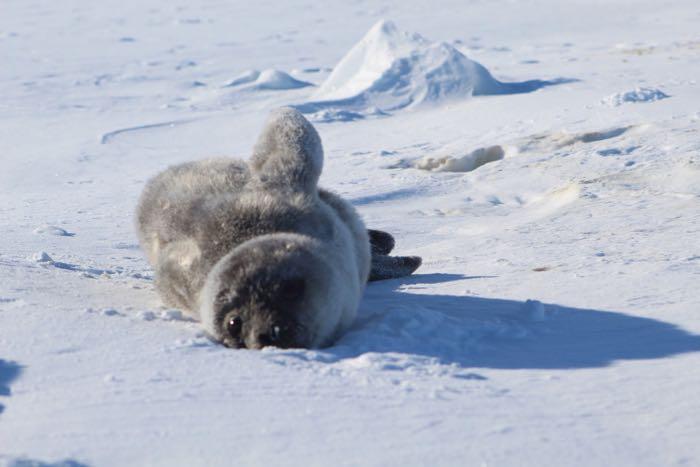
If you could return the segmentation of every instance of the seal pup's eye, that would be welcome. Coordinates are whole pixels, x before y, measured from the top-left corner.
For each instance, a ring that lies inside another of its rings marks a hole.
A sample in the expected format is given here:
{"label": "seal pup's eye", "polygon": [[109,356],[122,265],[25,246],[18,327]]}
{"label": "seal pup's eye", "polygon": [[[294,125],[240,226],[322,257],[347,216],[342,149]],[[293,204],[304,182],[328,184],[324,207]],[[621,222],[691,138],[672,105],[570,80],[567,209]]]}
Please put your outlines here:
{"label": "seal pup's eye", "polygon": [[240,338],[243,322],[241,318],[237,316],[233,317],[229,317],[226,327],[228,333],[230,337],[236,339]]}

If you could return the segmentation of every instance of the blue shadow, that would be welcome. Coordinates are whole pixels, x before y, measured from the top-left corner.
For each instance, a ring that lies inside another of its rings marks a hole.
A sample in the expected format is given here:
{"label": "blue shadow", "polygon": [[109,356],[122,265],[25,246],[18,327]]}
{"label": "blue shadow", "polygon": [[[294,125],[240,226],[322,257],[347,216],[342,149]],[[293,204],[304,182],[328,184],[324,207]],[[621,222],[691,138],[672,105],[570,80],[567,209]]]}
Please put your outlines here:
{"label": "blue shadow", "polygon": [[[22,367],[14,362],[4,360],[0,358],[0,396],[11,396],[10,384],[17,378],[18,378],[22,370]],[[4,406],[0,403],[0,413],[4,412]]]}
{"label": "blue shadow", "polygon": [[410,354],[435,359],[443,363],[473,368],[516,369],[571,369],[603,367],[622,360],[647,360],[700,351],[700,337],[664,321],[612,311],[574,308],[557,304],[544,304],[544,316],[536,312],[531,304],[519,301],[480,297],[420,294],[421,285],[458,280],[489,280],[489,277],[470,277],[448,274],[427,274],[369,284],[355,327],[334,346],[323,351],[331,361],[358,356],[369,352]]}

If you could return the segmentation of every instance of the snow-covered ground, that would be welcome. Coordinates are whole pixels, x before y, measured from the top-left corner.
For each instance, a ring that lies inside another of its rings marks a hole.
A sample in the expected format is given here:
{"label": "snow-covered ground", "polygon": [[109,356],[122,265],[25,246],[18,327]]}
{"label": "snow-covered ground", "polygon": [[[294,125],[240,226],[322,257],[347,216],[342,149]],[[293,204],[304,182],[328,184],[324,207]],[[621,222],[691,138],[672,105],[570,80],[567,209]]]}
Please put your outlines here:
{"label": "snow-covered ground", "polygon": [[[700,4],[695,0],[574,0],[249,2],[137,0],[65,2],[6,0],[0,6],[0,452],[0,466],[239,465],[586,465],[700,465],[700,174]],[[425,265],[412,277],[369,285],[355,328],[330,349],[234,351],[213,343],[181,312],[162,308],[153,288],[153,274],[138,247],[133,225],[134,206],[146,179],[171,164],[216,155],[247,156],[269,109],[294,104],[315,121],[327,151],[322,184],[350,198],[370,226],[394,233],[399,254],[422,255]]]}

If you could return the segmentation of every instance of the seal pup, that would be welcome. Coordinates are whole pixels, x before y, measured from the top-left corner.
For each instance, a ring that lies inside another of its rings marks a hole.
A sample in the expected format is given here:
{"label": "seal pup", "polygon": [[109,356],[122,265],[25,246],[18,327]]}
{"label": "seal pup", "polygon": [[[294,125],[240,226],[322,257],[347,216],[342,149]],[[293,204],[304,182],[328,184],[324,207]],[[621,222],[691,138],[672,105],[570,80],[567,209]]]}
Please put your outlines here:
{"label": "seal pup", "polygon": [[142,247],[155,270],[157,290],[166,304],[187,311],[199,320],[212,337],[229,347],[258,349],[265,346],[314,348],[329,345],[353,322],[367,280],[377,280],[408,275],[420,266],[420,257],[388,257],[394,245],[393,236],[375,229],[368,232],[354,208],[339,196],[317,186],[323,163],[323,151],[319,135],[302,114],[292,108],[282,108],[272,112],[255,146],[249,162],[225,158],[186,163],[171,167],[147,182],[137,207],[137,229]]}

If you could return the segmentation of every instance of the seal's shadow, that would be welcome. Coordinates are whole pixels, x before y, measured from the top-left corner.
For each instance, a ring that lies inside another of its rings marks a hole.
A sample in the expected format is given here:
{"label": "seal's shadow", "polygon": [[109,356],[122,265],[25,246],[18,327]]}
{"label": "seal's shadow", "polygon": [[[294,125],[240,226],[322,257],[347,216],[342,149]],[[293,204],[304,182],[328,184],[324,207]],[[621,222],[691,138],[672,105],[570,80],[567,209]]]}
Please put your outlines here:
{"label": "seal's shadow", "polygon": [[29,458],[24,457],[22,458],[12,459],[9,464],[10,467],[89,467],[88,465],[71,459],[67,459],[55,462],[45,462],[40,460]]}
{"label": "seal's shadow", "polygon": [[[469,278],[464,276],[444,274],[428,274],[370,284],[360,309],[359,319],[353,329],[334,346],[326,350],[335,359],[351,358],[368,352],[413,354],[465,367],[512,369],[568,369],[606,366],[617,360],[653,359],[689,352],[700,351],[700,337],[667,322],[610,311],[574,308],[552,304],[544,304],[544,316],[534,307],[518,301],[476,297],[420,294],[420,285]],[[413,289],[410,293],[405,291],[406,287]]]}
{"label": "seal's shadow", "polygon": [[[11,396],[10,383],[20,375],[21,371],[21,366],[13,362],[0,359],[0,396]],[[4,411],[4,406],[0,403],[0,413]]]}

